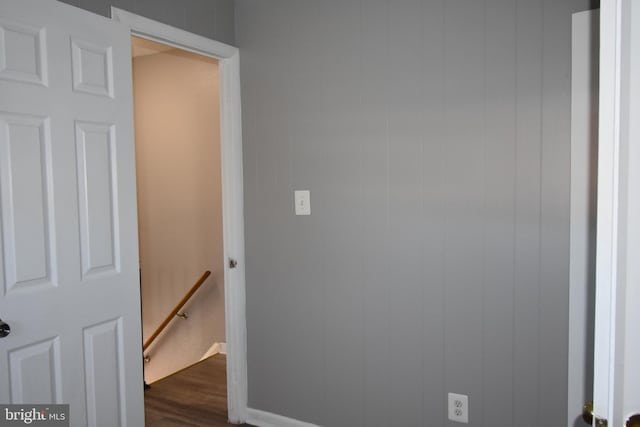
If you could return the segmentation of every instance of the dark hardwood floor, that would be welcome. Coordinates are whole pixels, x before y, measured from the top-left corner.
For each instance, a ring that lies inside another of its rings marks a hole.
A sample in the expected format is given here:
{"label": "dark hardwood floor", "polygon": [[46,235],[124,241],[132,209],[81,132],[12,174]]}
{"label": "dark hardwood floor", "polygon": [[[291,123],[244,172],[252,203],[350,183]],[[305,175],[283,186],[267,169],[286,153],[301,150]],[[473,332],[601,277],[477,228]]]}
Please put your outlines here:
{"label": "dark hardwood floor", "polygon": [[[218,354],[152,384],[150,389],[145,391],[145,409],[146,427],[207,427],[230,426],[227,420],[226,375],[226,359],[224,355]],[[250,426],[245,423],[241,426]]]}

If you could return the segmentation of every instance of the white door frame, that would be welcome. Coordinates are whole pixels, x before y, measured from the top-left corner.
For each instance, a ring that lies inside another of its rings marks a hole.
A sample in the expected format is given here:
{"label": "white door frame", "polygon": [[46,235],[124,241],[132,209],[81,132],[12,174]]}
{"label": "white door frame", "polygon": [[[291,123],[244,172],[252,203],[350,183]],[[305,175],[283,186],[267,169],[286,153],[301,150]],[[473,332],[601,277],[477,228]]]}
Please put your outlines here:
{"label": "white door frame", "polygon": [[638,100],[640,96],[637,73],[640,57],[637,51],[632,52],[629,46],[640,46],[639,34],[630,23],[640,21],[640,0],[602,0],[601,5],[600,30],[600,83],[597,247],[596,266],[596,312],[594,356],[594,412],[600,418],[607,419],[610,426],[622,426],[630,413],[640,411],[640,370],[637,354],[640,348],[636,335],[638,319],[637,305],[640,301],[640,266],[637,260],[640,253],[639,225],[640,201],[638,196],[640,159],[637,118],[639,114]]}
{"label": "white door frame", "polygon": [[[111,11],[112,19],[120,22],[129,27],[133,35],[218,59],[219,63],[221,146],[222,187],[223,239],[225,264],[224,275],[226,341],[227,345],[227,381],[228,417],[231,422],[238,423],[244,422],[247,417],[247,377],[244,250],[243,179],[239,61],[239,50],[235,47],[216,41],[113,7]],[[237,260],[237,266],[231,270],[228,260]]]}
{"label": "white door frame", "polygon": [[613,413],[613,389],[614,371],[610,367],[615,366],[616,352],[616,329],[618,263],[619,213],[619,187],[620,113],[619,109],[620,59],[620,35],[619,30],[621,1],[604,1],[601,5],[600,76],[598,195],[596,297],[596,318],[594,344],[594,411],[598,417],[610,419],[609,415]]}

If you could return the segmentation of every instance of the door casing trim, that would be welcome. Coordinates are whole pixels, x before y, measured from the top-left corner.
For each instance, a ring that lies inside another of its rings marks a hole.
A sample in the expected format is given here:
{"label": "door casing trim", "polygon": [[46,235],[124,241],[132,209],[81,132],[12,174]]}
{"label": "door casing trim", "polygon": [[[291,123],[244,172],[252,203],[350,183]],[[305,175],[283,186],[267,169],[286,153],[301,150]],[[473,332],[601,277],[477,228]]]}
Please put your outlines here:
{"label": "door casing trim", "polygon": [[[239,54],[238,48],[185,31],[112,6],[111,17],[129,28],[132,35],[172,46],[199,54],[215,58],[219,61],[221,162],[224,260],[225,326],[227,349],[227,382],[228,416],[230,422],[237,423],[245,422],[247,418],[247,382],[246,327],[244,247],[243,181]],[[227,260],[237,260],[235,268],[231,269]]]}

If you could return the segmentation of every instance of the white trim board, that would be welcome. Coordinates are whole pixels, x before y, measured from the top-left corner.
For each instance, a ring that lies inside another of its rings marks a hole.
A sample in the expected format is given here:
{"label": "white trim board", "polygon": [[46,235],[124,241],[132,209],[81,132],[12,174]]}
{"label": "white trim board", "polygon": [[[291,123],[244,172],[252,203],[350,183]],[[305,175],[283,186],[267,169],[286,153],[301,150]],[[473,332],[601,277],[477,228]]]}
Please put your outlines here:
{"label": "white trim board", "polygon": [[260,427],[320,427],[317,425],[313,424],[275,414],[268,412],[251,408],[247,408],[247,412],[248,416],[247,423]]}
{"label": "white trim board", "polygon": [[241,423],[247,420],[247,377],[244,248],[243,179],[239,60],[239,52],[237,48],[113,7],[111,11],[112,18],[130,28],[132,35],[169,45],[203,55],[219,59],[221,148],[224,258],[237,260],[236,268],[231,269],[225,260],[224,278],[226,335],[228,352],[227,357],[227,381],[228,415],[230,422]]}
{"label": "white trim board", "polygon": [[610,388],[615,372],[615,363],[617,355],[616,328],[618,268],[618,240],[621,231],[619,222],[620,166],[619,162],[620,142],[620,88],[621,66],[620,58],[621,34],[620,26],[623,0],[602,1],[600,13],[599,128],[598,167],[596,282],[596,319],[594,331],[594,385],[593,394],[594,412],[598,417],[608,419],[610,425],[622,425],[622,420],[614,420],[610,417],[614,412],[613,394]]}
{"label": "white trim board", "polygon": [[637,337],[638,312],[637,307],[640,303],[640,265],[637,261],[640,256],[640,175],[640,130],[638,126],[640,115],[640,31],[640,0],[608,0],[601,2],[600,37],[599,140],[596,281],[596,307],[594,349],[594,412],[598,417],[607,420],[609,426],[623,426],[631,415],[640,413],[640,363],[637,355],[640,350]]}
{"label": "white trim board", "polygon": [[235,47],[183,30],[150,19],[112,6],[111,11],[112,19],[122,23],[131,28],[132,32],[137,36],[207,56],[212,56],[220,59],[234,57],[239,50]]}

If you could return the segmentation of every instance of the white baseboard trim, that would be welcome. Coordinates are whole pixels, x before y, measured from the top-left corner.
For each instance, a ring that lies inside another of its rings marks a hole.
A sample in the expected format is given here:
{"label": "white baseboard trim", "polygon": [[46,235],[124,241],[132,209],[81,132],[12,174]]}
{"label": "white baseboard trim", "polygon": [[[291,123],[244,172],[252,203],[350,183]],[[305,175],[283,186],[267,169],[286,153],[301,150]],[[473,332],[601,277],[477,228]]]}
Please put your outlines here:
{"label": "white baseboard trim", "polygon": [[247,408],[247,423],[260,427],[319,427],[317,425],[282,416],[268,412],[250,408]]}
{"label": "white baseboard trim", "polygon": [[200,361],[201,361],[216,354],[222,354],[226,355],[226,343],[224,342],[217,342],[213,344],[201,358]]}

